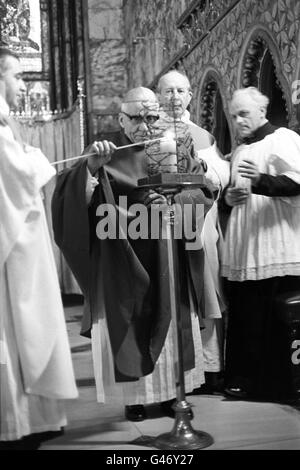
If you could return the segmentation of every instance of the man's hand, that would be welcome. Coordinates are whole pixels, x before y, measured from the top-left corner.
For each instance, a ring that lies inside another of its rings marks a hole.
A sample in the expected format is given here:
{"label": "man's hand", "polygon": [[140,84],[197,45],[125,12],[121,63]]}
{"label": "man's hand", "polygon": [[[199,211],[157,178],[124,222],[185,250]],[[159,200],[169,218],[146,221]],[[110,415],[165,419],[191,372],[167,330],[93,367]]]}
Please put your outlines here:
{"label": "man's hand", "polygon": [[92,175],[93,175],[103,166],[111,160],[111,156],[117,147],[110,141],[105,140],[103,141],[96,141],[84,150],[83,154],[93,153],[96,155],[89,156],[87,160],[87,164],[88,168]]}
{"label": "man's hand", "polygon": [[167,203],[167,201],[166,197],[152,190],[150,190],[146,195],[144,200],[144,204],[148,207],[153,204],[158,204],[158,205]]}
{"label": "man's hand", "polygon": [[250,179],[252,184],[255,185],[258,181],[260,177],[260,173],[259,173],[257,165],[253,162],[249,160],[245,160],[240,163],[238,167],[238,171],[242,177],[244,177]]}
{"label": "man's hand", "polygon": [[233,206],[245,204],[247,199],[249,195],[249,192],[247,188],[243,188],[229,187],[226,191],[225,196],[225,200],[228,206]]}

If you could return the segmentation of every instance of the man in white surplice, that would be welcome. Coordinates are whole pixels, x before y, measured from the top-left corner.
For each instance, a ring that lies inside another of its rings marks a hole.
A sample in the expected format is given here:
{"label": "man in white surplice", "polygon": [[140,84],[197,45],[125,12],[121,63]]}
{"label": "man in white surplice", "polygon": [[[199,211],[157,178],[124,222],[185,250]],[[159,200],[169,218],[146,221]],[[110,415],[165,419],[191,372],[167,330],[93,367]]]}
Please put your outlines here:
{"label": "man in white surplice", "polygon": [[284,329],[276,314],[276,300],[278,296],[298,293],[300,284],[300,136],[292,130],[272,125],[266,117],[269,99],[253,86],[235,91],[229,109],[240,143],[233,153],[231,160],[231,183],[225,192],[225,202],[232,208],[226,231],[224,256],[222,262],[222,275],[228,279],[228,325],[226,342],[225,393],[239,399],[253,398],[257,399],[278,400],[292,398],[291,381]]}
{"label": "man in white surplice", "polygon": [[77,394],[58,281],[40,190],[56,173],[40,150],[24,145],[21,140],[16,125],[9,116],[9,107],[14,107],[25,87],[18,57],[10,50],[1,47],[0,52],[0,201],[0,397],[0,441],[16,441],[26,436],[51,431],[57,431],[67,424],[62,399],[77,398]]}
{"label": "man in white surplice", "polygon": [[[205,257],[204,262],[204,302],[202,314],[202,328],[201,332],[203,347],[204,364],[206,384],[206,390],[214,390],[217,385],[219,372],[223,369],[223,335],[222,314],[225,309],[225,302],[221,287],[219,259],[223,238],[219,227],[217,202],[215,202],[206,216],[201,234]],[[192,136],[196,153],[198,159],[203,161],[207,164],[206,178],[219,189],[219,194],[229,183],[230,170],[228,162],[221,157],[214,138],[211,134],[191,121],[187,109],[192,97],[191,87],[187,76],[176,70],[171,70],[160,78],[158,85],[158,97],[163,110],[172,118],[186,123]]]}

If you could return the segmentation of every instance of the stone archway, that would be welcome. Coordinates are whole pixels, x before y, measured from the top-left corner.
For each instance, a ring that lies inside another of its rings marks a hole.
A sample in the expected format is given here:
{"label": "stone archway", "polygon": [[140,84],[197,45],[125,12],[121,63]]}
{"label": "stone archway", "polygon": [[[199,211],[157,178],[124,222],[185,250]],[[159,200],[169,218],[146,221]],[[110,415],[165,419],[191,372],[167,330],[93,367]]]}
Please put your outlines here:
{"label": "stone archway", "polygon": [[262,60],[259,78],[259,84],[258,88],[260,89],[262,93],[269,97],[270,101],[268,108],[267,117],[273,125],[284,126],[288,126],[288,113],[287,106],[280,83],[276,75],[276,72],[273,60],[269,50],[266,49]]}
{"label": "stone archway", "polygon": [[210,70],[207,73],[202,81],[198,98],[198,118],[201,126],[208,131],[215,137],[218,147],[224,155],[231,151],[232,141],[227,116],[224,107],[224,95],[221,89],[221,81],[217,76],[217,72]]}
{"label": "stone archway", "polygon": [[244,47],[239,76],[239,83],[241,87],[255,86],[270,99],[270,103],[267,116],[273,124],[277,125],[288,126],[292,118],[292,104],[290,99],[289,86],[282,72],[283,67],[281,63],[280,53],[275,42],[265,30],[259,29],[251,32],[250,36]]}

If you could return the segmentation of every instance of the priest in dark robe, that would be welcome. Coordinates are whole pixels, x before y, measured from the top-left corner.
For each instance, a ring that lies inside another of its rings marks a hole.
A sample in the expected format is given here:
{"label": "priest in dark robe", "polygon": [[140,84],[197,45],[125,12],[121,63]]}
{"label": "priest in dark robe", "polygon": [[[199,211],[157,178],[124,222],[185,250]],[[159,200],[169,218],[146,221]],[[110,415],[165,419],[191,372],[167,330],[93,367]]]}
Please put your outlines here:
{"label": "priest in dark robe", "polygon": [[275,301],[277,295],[300,290],[300,136],[293,131],[282,127],[277,128],[267,120],[266,115],[269,99],[253,87],[235,91],[230,107],[231,115],[241,143],[233,153],[231,161],[231,185],[226,189],[225,198],[228,205],[232,207],[225,237],[225,247],[221,273],[228,279],[229,318],[228,323],[226,359],[226,394],[239,398],[286,399],[289,395],[289,359],[285,360],[284,337],[275,309]]}
{"label": "priest in dark robe", "polygon": [[[146,418],[145,403],[164,402],[164,409],[171,413],[170,403],[176,396],[174,369],[175,354],[174,327],[171,317],[169,294],[169,275],[166,240],[130,235],[130,223],[137,218],[133,204],[141,203],[149,208],[154,204],[166,204],[165,197],[151,190],[142,190],[137,187],[138,179],[148,176],[148,164],[144,144],[119,150],[110,141],[95,142],[86,151],[95,153],[59,175],[53,198],[53,223],[56,240],[79,283],[85,298],[85,307],[82,325],[82,334],[92,338],[92,348],[98,401],[103,403],[116,402],[126,405],[125,416],[131,420],[142,420]],[[185,382],[187,393],[198,387],[204,382],[202,348],[198,315],[201,298],[201,284],[203,280],[203,251],[200,244],[197,249],[187,250],[183,239],[177,242],[180,267],[180,299],[184,353]],[[149,130],[158,117],[158,104],[154,93],[146,88],[140,87],[129,91],[123,102],[119,119],[122,130],[115,144],[121,146],[142,142],[149,139]],[[204,207],[202,223],[206,212],[213,204],[213,193],[208,189],[182,191],[175,199],[178,204],[190,204],[195,210],[197,204]],[[203,174],[203,166],[190,155],[186,161],[186,172]],[[108,238],[103,234],[105,206],[110,216],[107,230],[112,233]]]}

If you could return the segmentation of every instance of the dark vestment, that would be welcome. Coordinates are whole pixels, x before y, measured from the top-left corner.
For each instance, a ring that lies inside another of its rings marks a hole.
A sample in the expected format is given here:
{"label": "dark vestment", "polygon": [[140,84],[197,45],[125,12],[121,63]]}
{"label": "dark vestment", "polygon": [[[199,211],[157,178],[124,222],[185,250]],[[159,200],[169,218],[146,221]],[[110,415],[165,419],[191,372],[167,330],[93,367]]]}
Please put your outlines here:
{"label": "dark vestment", "polygon": [[[62,172],[59,176],[52,203],[53,222],[55,241],[61,249],[81,288],[85,298],[85,307],[81,333],[89,337],[93,321],[104,306],[114,360],[116,381],[136,380],[140,377],[151,373],[162,349],[169,328],[171,317],[169,298],[169,272],[167,264],[167,251],[166,240],[161,240],[120,238],[99,240],[96,234],[96,226],[100,219],[96,214],[97,207],[102,203],[117,204],[119,196],[128,196],[128,207],[134,203],[141,202],[143,198],[142,190],[137,189],[137,179],[147,176],[147,163],[143,147],[130,148],[114,152],[111,162],[99,171],[99,184],[94,191],[91,203],[88,208],[86,201],[86,161],[81,162],[73,167]],[[187,371],[194,367],[194,356],[188,288],[189,282],[197,312],[200,307],[203,277],[203,250],[184,251],[184,240],[179,240],[177,245],[180,263],[180,299],[184,348],[184,366]],[[176,197],[179,203],[204,204],[206,212],[213,204],[213,196],[210,190],[197,189],[183,192]],[[195,173],[202,173],[201,165],[190,158],[186,172]],[[122,133],[117,146],[129,143]]]}

